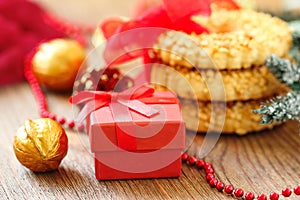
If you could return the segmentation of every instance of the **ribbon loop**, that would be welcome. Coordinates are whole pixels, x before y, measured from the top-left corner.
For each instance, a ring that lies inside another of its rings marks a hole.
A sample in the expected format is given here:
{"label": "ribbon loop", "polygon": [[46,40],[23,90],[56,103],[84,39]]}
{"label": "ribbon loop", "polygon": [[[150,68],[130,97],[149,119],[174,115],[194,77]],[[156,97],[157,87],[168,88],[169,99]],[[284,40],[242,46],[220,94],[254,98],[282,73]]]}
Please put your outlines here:
{"label": "ribbon loop", "polygon": [[134,87],[119,93],[117,92],[90,91],[82,91],[75,95],[70,98],[70,103],[75,104],[84,104],[83,108],[79,113],[76,119],[77,122],[81,122],[85,119],[94,111],[102,107],[110,105],[112,102],[116,103],[121,104],[145,116],[150,117],[158,113],[158,111],[138,100],[144,98],[151,97],[154,92],[154,88],[144,85],[143,85],[139,87]]}

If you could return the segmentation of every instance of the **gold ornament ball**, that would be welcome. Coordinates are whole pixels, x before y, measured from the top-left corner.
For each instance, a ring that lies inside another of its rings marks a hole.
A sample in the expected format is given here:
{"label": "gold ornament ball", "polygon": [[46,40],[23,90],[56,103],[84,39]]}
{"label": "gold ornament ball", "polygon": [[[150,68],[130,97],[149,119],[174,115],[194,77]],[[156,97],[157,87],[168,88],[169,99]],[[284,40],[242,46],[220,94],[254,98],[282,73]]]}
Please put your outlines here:
{"label": "gold ornament ball", "polygon": [[38,48],[32,59],[32,70],[38,81],[42,85],[49,89],[57,91],[62,91],[71,90],[73,86],[78,71],[81,65],[85,58],[85,53],[84,49],[77,41],[68,39],[53,39],[48,42],[42,43]]}
{"label": "gold ornament ball", "polygon": [[13,146],[15,154],[20,163],[29,169],[35,172],[42,172],[51,171],[57,169],[60,164],[62,160],[66,155],[68,150],[68,139],[66,134],[63,128],[55,121],[51,119],[47,118],[40,118],[42,119],[30,120],[26,120],[25,125],[19,128],[14,138],[14,144]]}

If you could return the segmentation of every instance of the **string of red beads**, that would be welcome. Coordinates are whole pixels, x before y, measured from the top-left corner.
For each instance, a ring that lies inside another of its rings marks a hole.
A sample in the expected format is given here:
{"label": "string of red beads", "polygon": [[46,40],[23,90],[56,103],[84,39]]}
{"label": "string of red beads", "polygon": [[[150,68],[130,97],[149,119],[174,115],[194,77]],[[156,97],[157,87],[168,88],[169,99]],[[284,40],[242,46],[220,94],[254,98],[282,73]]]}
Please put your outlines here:
{"label": "string of red beads", "polygon": [[207,184],[208,183],[212,188],[216,188],[219,192],[223,192],[226,194],[231,195],[235,198],[239,199],[252,200],[256,199],[259,200],[277,200],[281,197],[279,196],[286,197],[290,197],[293,193],[298,196],[300,196],[300,185],[295,187],[293,190],[289,188],[283,189],[281,193],[281,194],[274,192],[273,192],[268,196],[264,194],[260,194],[256,196],[251,192],[247,192],[245,193],[243,189],[239,188],[234,188],[234,186],[230,185],[226,185],[221,181],[216,178],[212,164],[205,161],[201,159],[199,160],[195,157],[194,156],[190,156],[186,153],[182,153],[182,162],[185,163],[189,164],[190,166],[194,166],[205,171]]}
{"label": "string of red beads", "polygon": [[73,129],[79,131],[83,131],[84,129],[84,125],[80,123],[76,124],[73,120],[66,120],[66,118],[62,116],[58,117],[53,113],[52,113],[48,110],[47,101],[45,96],[40,86],[38,81],[33,73],[31,69],[31,64],[32,56],[29,56],[25,63],[25,77],[27,80],[32,90],[33,94],[34,95],[39,106],[39,113],[41,117],[46,118],[50,118],[54,120],[55,120],[62,125],[66,125],[69,129]]}
{"label": "string of red beads", "polygon": [[[48,110],[46,98],[40,86],[38,81],[34,75],[31,69],[31,61],[35,51],[34,49],[31,54],[27,58],[25,62],[25,69],[24,67],[25,76],[39,105],[39,113],[41,117],[48,118],[55,120],[62,125],[66,125],[69,129],[73,129],[79,131],[84,131],[84,125],[80,123],[76,124],[73,120],[66,120],[66,118],[62,116],[57,117],[56,115]],[[94,31],[94,27],[81,24],[80,26],[71,24],[61,20],[49,14],[44,17],[46,23],[56,29],[63,32],[70,37],[76,40],[84,46],[87,44],[87,35],[91,35]]]}

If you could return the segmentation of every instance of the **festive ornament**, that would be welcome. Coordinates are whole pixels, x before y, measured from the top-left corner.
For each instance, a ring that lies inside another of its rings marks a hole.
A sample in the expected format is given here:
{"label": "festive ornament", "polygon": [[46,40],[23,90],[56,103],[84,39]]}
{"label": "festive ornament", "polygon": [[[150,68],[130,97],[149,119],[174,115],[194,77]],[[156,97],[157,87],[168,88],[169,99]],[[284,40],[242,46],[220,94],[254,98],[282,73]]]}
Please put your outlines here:
{"label": "festive ornament", "polygon": [[[270,71],[283,83],[290,87],[293,90],[282,97],[280,96],[273,98],[273,99],[262,104],[259,110],[253,111],[262,115],[262,124],[266,124],[280,121],[297,120],[300,124],[300,56],[299,58],[300,50],[300,32],[295,31],[293,35],[293,48],[291,52],[292,61],[285,59],[279,57],[275,55],[271,55],[269,59],[266,61],[265,65],[268,66]],[[300,133],[300,125],[299,127],[299,135]]]}
{"label": "festive ornament", "polygon": [[[202,159],[198,159],[185,153],[183,153],[181,157],[183,163],[187,163],[189,166],[194,167],[205,172],[206,177],[205,177],[207,182],[210,186],[211,188],[215,188],[218,192],[222,192],[225,194],[231,195],[232,197],[236,199],[253,200],[255,199],[260,200],[268,200],[267,195],[263,194],[256,195],[252,192],[246,192],[242,189],[240,188],[236,188],[232,185],[226,185],[220,180],[216,176],[213,165],[210,163]],[[269,198],[271,200],[277,200],[281,197],[290,197],[294,192],[294,196],[299,196],[300,194],[300,185],[296,185],[293,190],[289,188],[283,189],[281,193],[281,196],[279,193],[273,192],[270,193]]]}
{"label": "festive ornament", "polygon": [[48,42],[42,44],[38,47],[36,52],[32,58],[32,70],[38,81],[42,85],[43,85],[49,89],[59,91],[69,90],[72,89],[77,73],[81,65],[85,58],[85,52],[83,48],[80,44],[73,40],[63,39],[55,39]]}
{"label": "festive ornament", "polygon": [[74,85],[74,89],[77,91],[89,90],[106,91],[122,91],[129,88],[133,86],[133,81],[130,77],[122,75],[120,71],[116,68],[106,68],[99,70],[95,69],[90,72],[88,71],[84,74],[82,76],[79,80],[75,81]]}
{"label": "festive ornament", "polygon": [[56,122],[48,118],[40,118],[42,119],[30,120],[25,121],[25,125],[19,128],[14,138],[14,144],[13,146],[15,154],[20,163],[29,169],[35,172],[42,172],[49,171],[57,169],[62,160],[67,153],[68,149],[68,139],[66,134],[63,128]]}

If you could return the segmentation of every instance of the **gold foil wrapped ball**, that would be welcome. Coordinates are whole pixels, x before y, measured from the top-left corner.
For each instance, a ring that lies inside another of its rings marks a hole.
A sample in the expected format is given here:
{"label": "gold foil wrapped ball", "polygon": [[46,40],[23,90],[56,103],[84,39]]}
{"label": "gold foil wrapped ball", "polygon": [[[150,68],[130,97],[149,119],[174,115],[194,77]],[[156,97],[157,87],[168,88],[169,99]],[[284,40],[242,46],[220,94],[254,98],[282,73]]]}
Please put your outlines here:
{"label": "gold foil wrapped ball", "polygon": [[55,39],[48,42],[42,43],[38,48],[32,59],[32,70],[40,84],[45,86],[46,88],[57,91],[62,91],[71,90],[73,86],[77,73],[81,65],[85,58],[85,52],[83,47],[77,42],[73,40],[65,39]]}
{"label": "gold foil wrapped ball", "polygon": [[35,172],[42,172],[51,171],[57,169],[60,164],[62,160],[66,155],[68,150],[68,139],[66,134],[63,128],[55,121],[51,119],[47,118],[40,118],[42,119],[30,120],[26,120],[25,125],[19,128],[14,138],[14,144],[13,146],[15,154],[20,163],[29,169]]}

